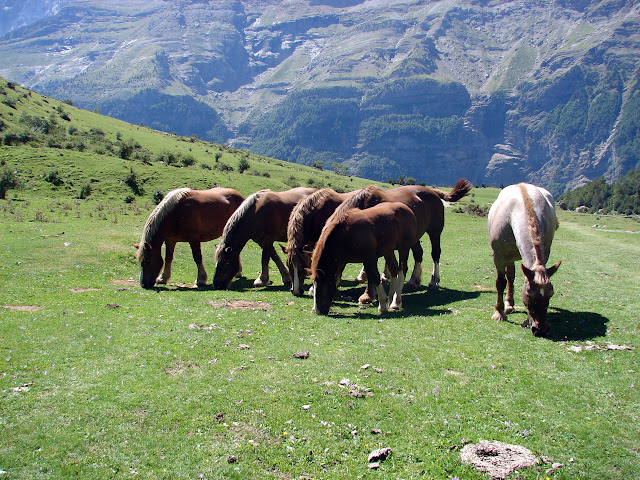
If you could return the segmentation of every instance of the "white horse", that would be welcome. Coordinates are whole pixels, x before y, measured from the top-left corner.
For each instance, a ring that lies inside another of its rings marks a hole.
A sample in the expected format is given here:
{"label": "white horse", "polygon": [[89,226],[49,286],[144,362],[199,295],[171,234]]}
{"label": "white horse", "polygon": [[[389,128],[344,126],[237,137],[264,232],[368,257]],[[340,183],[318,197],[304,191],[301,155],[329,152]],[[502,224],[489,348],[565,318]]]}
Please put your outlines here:
{"label": "white horse", "polygon": [[[520,183],[503,189],[491,207],[488,217],[488,227],[494,262],[497,272],[497,300],[492,318],[497,321],[506,319],[506,314],[514,312],[514,295],[515,261],[522,260],[522,269],[525,275],[522,298],[528,312],[528,317],[523,326],[529,325],[534,336],[544,336],[548,333],[547,312],[550,298],[554,294],[550,278],[560,266],[561,261],[549,268],[545,266],[548,260],[553,237],[558,225],[553,197],[547,190],[530,184]],[[505,286],[507,289],[506,305],[503,300]]]}

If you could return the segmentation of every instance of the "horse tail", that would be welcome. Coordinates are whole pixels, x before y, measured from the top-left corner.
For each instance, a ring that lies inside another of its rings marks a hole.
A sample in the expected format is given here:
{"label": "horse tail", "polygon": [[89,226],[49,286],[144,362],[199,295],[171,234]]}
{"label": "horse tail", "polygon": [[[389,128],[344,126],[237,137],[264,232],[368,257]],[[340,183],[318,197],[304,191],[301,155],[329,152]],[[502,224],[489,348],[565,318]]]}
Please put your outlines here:
{"label": "horse tail", "polygon": [[457,202],[469,193],[473,185],[465,178],[460,178],[454,187],[451,192],[448,193],[438,189],[432,189],[442,200],[449,202]]}

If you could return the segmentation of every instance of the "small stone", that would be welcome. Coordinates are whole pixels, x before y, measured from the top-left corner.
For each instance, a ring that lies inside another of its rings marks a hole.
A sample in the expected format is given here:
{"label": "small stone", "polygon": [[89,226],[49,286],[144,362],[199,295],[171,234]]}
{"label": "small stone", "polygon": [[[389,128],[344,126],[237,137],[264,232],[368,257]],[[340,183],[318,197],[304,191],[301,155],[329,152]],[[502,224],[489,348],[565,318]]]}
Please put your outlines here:
{"label": "small stone", "polygon": [[237,457],[233,456],[235,455],[230,455],[227,459],[227,463],[236,463],[237,461]]}
{"label": "small stone", "polygon": [[388,457],[391,452],[391,448],[390,447],[386,447],[384,448],[378,449],[371,452],[368,458],[368,463],[374,462],[378,462],[383,461]]}
{"label": "small stone", "polygon": [[374,463],[369,463],[368,466],[371,469],[379,469],[380,467],[380,463],[378,462],[372,462]]}
{"label": "small stone", "polygon": [[309,358],[310,354],[310,352],[308,351],[301,351],[293,354],[293,358],[305,359]]}

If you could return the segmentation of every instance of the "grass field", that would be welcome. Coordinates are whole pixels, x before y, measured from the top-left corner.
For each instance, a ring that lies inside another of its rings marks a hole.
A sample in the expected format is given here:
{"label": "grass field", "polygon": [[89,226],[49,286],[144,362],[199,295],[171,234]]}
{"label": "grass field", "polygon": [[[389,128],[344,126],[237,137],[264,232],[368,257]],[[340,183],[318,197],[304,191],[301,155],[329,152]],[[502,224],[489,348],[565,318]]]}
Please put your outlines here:
{"label": "grass field", "polygon": [[[137,285],[138,268],[131,243],[137,241],[151,206],[96,198],[81,201],[47,192],[40,189],[12,190],[0,204],[0,302],[2,306],[0,328],[0,469],[2,478],[200,478],[215,479],[232,478],[429,478],[487,478],[459,461],[461,446],[484,439],[521,445],[562,466],[546,474],[551,465],[543,463],[511,475],[523,479],[631,479],[640,475],[638,329],[640,235],[638,222],[620,217],[597,217],[563,212],[550,260],[564,260],[554,279],[556,294],[551,303],[549,338],[535,338],[519,324],[526,318],[520,300],[508,322],[497,324],[491,320],[495,281],[484,219],[448,209],[443,242],[441,290],[406,293],[403,311],[380,316],[375,307],[360,309],[354,301],[362,288],[346,280],[330,316],[311,315],[311,298],[294,298],[283,286],[272,264],[273,286],[254,290],[251,283],[259,268],[259,249],[251,243],[242,255],[246,278],[235,281],[229,291],[191,289],[196,273],[187,245],[178,246],[171,285],[147,292]],[[367,455],[378,447],[391,447],[392,453],[377,471],[367,468]],[[498,191],[475,188],[473,201],[488,206]],[[212,276],[214,241],[204,246],[205,265]],[[627,346],[635,350],[604,350],[607,345]],[[346,278],[354,278],[359,268],[351,265]],[[293,358],[299,351],[309,351],[308,359]]]}
{"label": "grass field", "polygon": [[[492,322],[495,280],[484,218],[461,212],[484,209],[497,197],[496,189],[474,189],[466,200],[476,208],[447,207],[439,291],[420,290],[404,294],[402,311],[381,316],[375,306],[362,309],[355,302],[362,288],[353,282],[359,268],[351,264],[329,317],[311,314],[312,299],[292,297],[272,265],[272,286],[255,289],[252,285],[259,268],[259,249],[250,243],[243,253],[244,274],[227,292],[192,288],[197,272],[187,245],[178,245],[171,284],[154,290],[140,289],[133,247],[153,206],[153,195],[181,186],[204,189],[217,184],[236,188],[246,196],[264,187],[280,191],[296,185],[330,186],[343,192],[365,186],[369,181],[257,156],[195,139],[163,134],[80,110],[7,83],[0,90],[0,129],[4,143],[21,138],[17,145],[0,147],[0,171],[19,181],[0,201],[0,479],[124,478],[151,479],[357,479],[481,479],[487,476],[460,462],[460,448],[480,440],[497,440],[526,447],[544,461],[508,477],[523,479],[628,479],[640,477],[638,340],[640,295],[640,224],[630,218],[562,213],[550,261],[564,261],[553,279],[556,293],[550,304],[550,336],[537,339],[519,325],[527,317],[519,300],[508,322]],[[368,453],[384,446],[393,450],[377,471],[368,468]],[[212,278],[215,241],[204,245],[205,267]],[[239,174],[242,160],[251,166]]]}

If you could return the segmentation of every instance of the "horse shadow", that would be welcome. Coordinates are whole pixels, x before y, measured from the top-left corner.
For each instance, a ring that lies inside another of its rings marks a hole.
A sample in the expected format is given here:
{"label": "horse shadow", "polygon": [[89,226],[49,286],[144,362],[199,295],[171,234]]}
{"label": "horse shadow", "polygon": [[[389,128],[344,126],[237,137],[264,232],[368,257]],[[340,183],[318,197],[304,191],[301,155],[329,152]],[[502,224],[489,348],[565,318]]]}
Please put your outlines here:
{"label": "horse shadow", "polygon": [[606,336],[609,319],[595,312],[586,312],[578,311],[574,312],[551,306],[548,309],[556,311],[549,316],[550,330],[546,337],[553,341],[584,341]]}
{"label": "horse shadow", "polygon": [[[578,341],[585,341],[606,336],[609,319],[599,314],[592,312],[574,312],[549,305],[547,320],[550,328],[545,338],[555,342]],[[508,317],[506,321],[514,325],[522,325],[524,329],[523,323],[517,321],[515,316],[520,316],[525,322],[527,317],[526,309],[522,308],[517,308],[515,312]]]}
{"label": "horse shadow", "polygon": [[[433,290],[423,286],[402,293],[403,302],[401,311],[390,311],[384,314],[386,318],[399,318],[411,316],[436,316],[454,313],[445,306],[460,301],[478,298],[482,292],[456,290],[442,287]],[[333,305],[340,308],[352,309],[364,290],[364,286],[354,281],[342,281],[340,289],[340,295],[334,300]],[[379,318],[376,299],[373,304],[360,310],[356,313],[339,312],[332,308],[332,315],[362,319]],[[369,311],[375,307],[375,313]]]}

